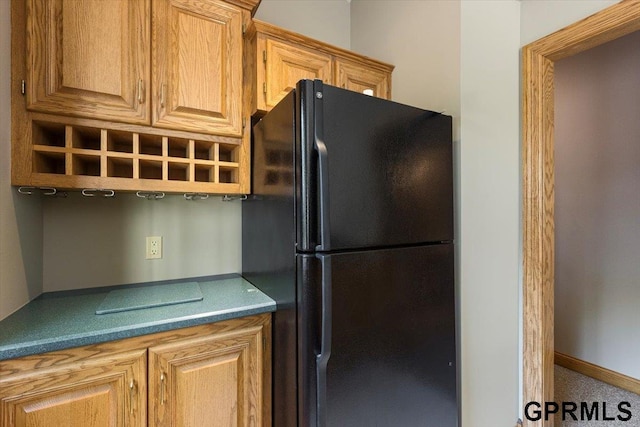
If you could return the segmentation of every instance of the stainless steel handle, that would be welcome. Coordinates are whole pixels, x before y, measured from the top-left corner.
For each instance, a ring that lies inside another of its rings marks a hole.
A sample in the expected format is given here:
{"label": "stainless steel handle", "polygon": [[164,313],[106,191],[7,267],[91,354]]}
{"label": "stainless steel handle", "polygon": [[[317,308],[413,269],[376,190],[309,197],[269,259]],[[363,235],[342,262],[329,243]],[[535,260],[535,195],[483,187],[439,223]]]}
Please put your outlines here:
{"label": "stainless steel handle", "polygon": [[320,352],[316,357],[317,391],[316,411],[317,417],[317,427],[326,427],[327,377],[327,366],[331,353],[332,325],[332,301],[331,260],[329,255],[317,255],[321,262],[322,277],[321,292],[321,305],[320,346]]}

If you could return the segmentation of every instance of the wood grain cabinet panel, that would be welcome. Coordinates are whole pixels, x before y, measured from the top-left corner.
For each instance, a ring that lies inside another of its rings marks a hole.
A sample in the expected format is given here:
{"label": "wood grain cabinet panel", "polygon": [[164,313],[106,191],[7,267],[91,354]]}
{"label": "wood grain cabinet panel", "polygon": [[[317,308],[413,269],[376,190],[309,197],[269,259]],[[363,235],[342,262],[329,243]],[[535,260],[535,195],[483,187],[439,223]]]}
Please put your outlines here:
{"label": "wood grain cabinet panel", "polygon": [[154,347],[149,349],[150,376],[149,381],[149,418],[154,426],[221,427],[263,425],[261,391],[264,366],[262,362],[262,342],[264,337],[261,327],[253,327],[231,333],[202,337]]}
{"label": "wood grain cabinet panel", "polygon": [[260,116],[267,112],[272,108],[293,89],[300,79],[319,79],[325,83],[355,91],[362,92],[366,89],[373,91],[373,96],[391,99],[391,74],[394,67],[389,64],[337,47],[307,37],[258,20],[253,20],[252,24],[245,36],[245,47],[247,58],[245,69],[247,83],[245,89],[250,111]]}
{"label": "wood grain cabinet panel", "polygon": [[390,73],[364,66],[360,64],[348,61],[337,59],[335,62],[335,67],[336,85],[343,88],[354,91],[381,98],[390,99],[390,80],[391,76]]}
{"label": "wood grain cabinet panel", "polygon": [[266,111],[272,108],[293,89],[298,81],[302,79],[318,79],[329,82],[332,80],[331,56],[320,52],[316,52],[288,43],[261,37],[258,43],[263,54],[263,61],[265,65],[265,73],[264,82],[262,86],[263,96],[258,98],[259,102],[259,108]]}
{"label": "wood grain cabinet panel", "polygon": [[266,313],[208,324],[36,355],[0,362],[0,427],[249,427],[271,427],[271,315]]}
{"label": "wood grain cabinet panel", "polygon": [[150,70],[149,59],[150,51],[149,0],[119,0],[103,1],[81,0],[28,0],[26,28],[27,52],[26,104],[29,110],[50,113],[142,124],[149,124],[149,98]]}
{"label": "wood grain cabinet panel", "polygon": [[87,360],[58,367],[31,371],[21,376],[0,380],[0,426],[5,427],[126,427],[146,427],[146,351],[138,350],[119,354],[102,356]]}
{"label": "wood grain cabinet panel", "polygon": [[242,136],[242,85],[243,13],[240,8],[220,1],[172,0],[158,0],[153,3],[152,33],[153,37],[152,57],[155,94],[154,95],[153,126],[234,136]]}

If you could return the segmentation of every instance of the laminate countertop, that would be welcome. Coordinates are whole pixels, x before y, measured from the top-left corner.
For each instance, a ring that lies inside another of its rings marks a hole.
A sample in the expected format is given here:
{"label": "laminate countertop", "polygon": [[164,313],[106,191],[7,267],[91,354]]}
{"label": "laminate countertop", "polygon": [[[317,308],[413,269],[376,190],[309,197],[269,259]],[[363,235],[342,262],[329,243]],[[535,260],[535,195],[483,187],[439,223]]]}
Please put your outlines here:
{"label": "laminate countertop", "polygon": [[[201,278],[155,282],[138,285],[128,285],[115,287],[46,293],[33,300],[16,312],[0,322],[0,361],[18,357],[160,332],[256,314],[275,311],[277,303],[238,275],[226,275]],[[182,283],[193,285],[196,281],[202,296],[202,300],[103,314],[95,314],[112,290],[135,289],[138,295],[144,286],[155,287],[162,285],[178,285]]]}

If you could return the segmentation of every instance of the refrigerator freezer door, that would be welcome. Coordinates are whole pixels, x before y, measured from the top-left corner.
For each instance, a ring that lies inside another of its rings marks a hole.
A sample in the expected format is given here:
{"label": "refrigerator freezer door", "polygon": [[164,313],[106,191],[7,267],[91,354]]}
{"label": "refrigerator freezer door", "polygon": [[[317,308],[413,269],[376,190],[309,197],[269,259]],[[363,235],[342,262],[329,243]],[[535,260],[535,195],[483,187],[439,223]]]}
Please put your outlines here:
{"label": "refrigerator freezer door", "polygon": [[[301,400],[300,425],[318,427],[359,427],[367,425],[383,427],[456,427],[457,420],[454,281],[453,276],[453,246],[449,244],[307,256],[304,276],[310,281],[299,284],[299,289],[304,288],[299,312],[309,312],[299,320],[299,334],[307,334],[306,351],[299,348],[299,387],[311,391],[305,400]],[[323,327],[330,326],[330,346],[323,342]],[[322,307],[328,282],[331,307]],[[326,371],[322,370],[323,354],[330,349]],[[325,274],[330,274],[330,280],[326,281]],[[323,317],[329,312],[328,321]]]}
{"label": "refrigerator freezer door", "polygon": [[[315,117],[315,135],[321,135],[323,146],[318,160],[324,160],[328,170],[324,192],[329,195],[326,207],[319,196],[319,214],[324,209],[328,212],[330,246],[318,249],[324,251],[372,247],[378,247],[453,240],[453,190],[451,117],[325,85],[319,85],[322,89],[322,97],[315,96],[316,108],[322,117]],[[320,219],[319,230],[323,225]]]}

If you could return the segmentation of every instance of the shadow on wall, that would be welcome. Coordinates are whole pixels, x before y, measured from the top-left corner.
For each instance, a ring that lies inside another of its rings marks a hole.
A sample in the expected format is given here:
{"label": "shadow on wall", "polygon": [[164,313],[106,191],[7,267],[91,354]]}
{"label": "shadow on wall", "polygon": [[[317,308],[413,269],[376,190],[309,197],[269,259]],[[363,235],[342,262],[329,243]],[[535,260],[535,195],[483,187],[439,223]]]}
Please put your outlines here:
{"label": "shadow on wall", "polygon": [[[15,231],[17,235],[15,240],[19,246],[8,250],[13,251],[7,258],[2,260],[2,268],[11,268],[11,272],[3,277],[13,281],[24,276],[26,298],[30,301],[42,293],[43,269],[42,246],[42,203],[39,195],[27,196],[18,194],[16,188],[10,187],[15,222],[16,226]],[[12,286],[16,286],[11,282],[12,289],[19,289]],[[10,213],[9,209],[2,214]],[[14,252],[19,250],[19,255]]]}

